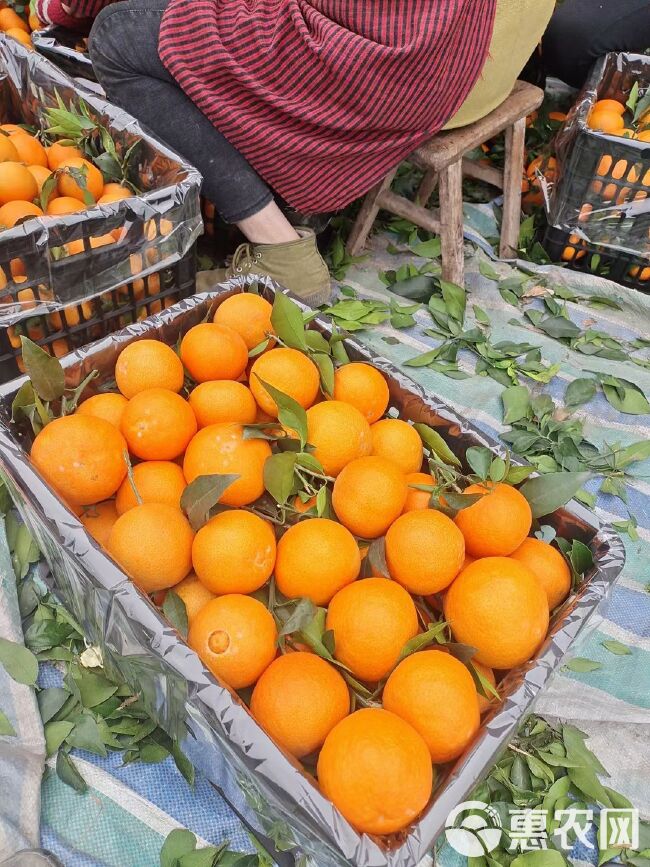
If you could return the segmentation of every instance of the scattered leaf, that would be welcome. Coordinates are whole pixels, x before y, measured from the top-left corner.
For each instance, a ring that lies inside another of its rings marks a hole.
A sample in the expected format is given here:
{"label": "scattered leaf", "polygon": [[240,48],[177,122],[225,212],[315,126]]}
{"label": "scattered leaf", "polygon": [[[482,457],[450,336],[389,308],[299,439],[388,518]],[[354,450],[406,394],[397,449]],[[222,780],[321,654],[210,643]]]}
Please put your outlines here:
{"label": "scattered leaf", "polygon": [[602,663],[582,657],[575,657],[567,663],[564,667],[571,671],[582,673],[592,672],[602,668]]}
{"label": "scattered leaf", "polygon": [[571,382],[568,386],[565,393],[565,405],[573,407],[588,403],[597,394],[597,380],[590,378],[580,378]]}
{"label": "scattered leaf", "polygon": [[38,662],[34,654],[21,643],[16,642],[0,637],[0,661],[11,678],[19,683],[27,685],[35,685],[38,673]]}
{"label": "scattered leaf", "polygon": [[601,642],[602,646],[614,655],[631,655],[632,653],[631,649],[624,644],[615,640],[605,640]]}
{"label": "scattered leaf", "polygon": [[590,472],[563,472],[550,475],[545,475],[530,479],[523,484],[520,490],[529,502],[534,518],[539,518],[550,514],[567,504],[581,487],[590,477]]}

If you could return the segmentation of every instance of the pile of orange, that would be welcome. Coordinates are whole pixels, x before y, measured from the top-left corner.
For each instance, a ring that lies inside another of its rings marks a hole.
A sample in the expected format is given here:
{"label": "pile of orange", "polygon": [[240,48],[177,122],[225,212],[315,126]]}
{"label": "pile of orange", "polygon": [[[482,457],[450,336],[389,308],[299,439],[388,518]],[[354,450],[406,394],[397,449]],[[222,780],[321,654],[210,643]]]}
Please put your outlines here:
{"label": "pile of orange", "polygon": [[[98,167],[76,147],[55,141],[49,147],[22,126],[11,123],[0,124],[0,233],[35,218],[48,222],[69,215],[83,212],[97,205],[108,205],[134,196],[134,192],[125,185],[105,181]],[[21,348],[21,334],[35,341],[93,318],[95,309],[94,301],[85,301],[50,314],[32,316],[28,313],[42,302],[53,302],[52,290],[44,284],[21,286],[28,281],[25,264],[21,258],[14,258],[6,270],[0,269],[0,305],[17,305],[27,315],[20,323],[7,329],[8,338],[13,348]],[[126,228],[119,227],[106,234],[73,240],[55,251],[61,258],[77,256],[102,247],[119,244],[125,239]],[[160,275],[155,273],[144,279],[136,278],[130,288],[125,285],[117,288],[118,298],[129,304],[148,295],[157,295],[161,288]],[[159,259],[159,252],[154,246],[145,251],[146,263],[140,254],[125,255],[134,276],[142,272],[146,264],[152,265]],[[158,234],[167,235],[173,227],[169,220],[162,219],[158,226],[152,219],[144,225],[144,237],[151,242]],[[154,299],[140,311],[141,319],[176,302],[176,298],[169,296],[163,301]],[[62,356],[73,349],[65,336],[53,340],[50,349],[56,356]],[[126,325],[131,323],[124,316],[118,324]],[[1,9],[0,16],[14,10]],[[18,368],[23,369],[18,358]]]}
{"label": "pile of orange", "polygon": [[0,11],[0,31],[9,37],[19,42],[31,50],[33,47],[31,36],[32,31],[43,29],[43,25],[34,13],[30,13],[26,20],[16,13],[16,11],[8,6],[4,6]]}
{"label": "pile of orange", "polygon": [[[117,183],[105,183],[101,172],[77,147],[56,142],[45,147],[38,137],[19,125],[6,123],[0,126],[0,229],[12,228],[19,223],[34,217],[56,217],[83,211],[98,204],[107,204],[133,196],[133,191]],[[84,249],[83,242],[73,242],[65,246],[67,254],[72,255]],[[99,246],[119,240],[119,236],[108,235],[93,240]],[[48,182],[47,202],[42,200],[43,187]],[[0,14],[9,10],[0,10]]]}
{"label": "pile of orange", "polygon": [[[529,661],[546,637],[550,610],[564,601],[570,590],[570,571],[558,550],[530,536],[532,511],[523,495],[505,483],[469,487],[480,498],[453,519],[430,506],[430,495],[410,485],[434,485],[434,476],[422,472],[423,445],[413,425],[401,419],[385,418],[390,395],[383,375],[369,364],[354,362],[337,369],[333,396],[321,394],[317,369],[306,353],[273,344],[270,304],[258,296],[238,294],[222,302],[213,320],[192,327],[181,339],[178,352],[159,341],[142,339],[129,344],[118,357],[114,374],[119,392],[94,395],[73,414],[49,423],[35,439],[30,456],[37,469],[79,515],[89,531],[146,594],[173,588],[186,603],[190,644],[215,675],[233,689],[252,688],[251,713],[274,741],[297,759],[316,758],[319,787],[359,832],[389,834],[408,826],[428,804],[436,765],[456,760],[478,734],[481,713],[495,704],[478,692],[471,671],[442,645],[408,654],[404,649],[429,622],[424,597],[444,597],[444,615],[455,641],[476,647],[476,667],[493,684],[505,671]],[[264,466],[273,451],[267,440],[246,437],[244,427],[255,419],[277,419],[278,409],[264,382],[286,393],[305,408],[313,451],[330,474],[335,518],[314,517],[313,502],[301,503],[290,525],[278,529],[254,507],[264,490]],[[324,628],[333,636],[335,666],[296,641],[278,642],[278,625],[259,593],[273,576],[276,596],[309,599],[323,610]],[[236,478],[223,494],[217,512],[196,533],[179,505],[187,484],[211,474],[233,474]],[[387,573],[360,578],[369,541],[384,536]],[[376,693],[375,706],[352,712],[346,673]],[[270,335],[269,347],[250,363],[248,352]]]}

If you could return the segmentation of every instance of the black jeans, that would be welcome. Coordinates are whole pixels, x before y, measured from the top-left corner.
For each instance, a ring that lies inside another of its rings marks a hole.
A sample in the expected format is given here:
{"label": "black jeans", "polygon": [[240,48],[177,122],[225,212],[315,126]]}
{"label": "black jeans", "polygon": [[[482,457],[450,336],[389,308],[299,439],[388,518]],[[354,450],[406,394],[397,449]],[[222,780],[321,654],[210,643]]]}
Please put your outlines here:
{"label": "black jeans", "polygon": [[168,0],[128,0],[104,8],[95,21],[90,35],[89,50],[96,74],[110,100],[127,111],[199,170],[203,177],[203,193],[215,206],[220,215],[229,223],[236,223],[260,211],[273,200],[273,193],[243,157],[213,125],[185,94],[162,64],[158,54],[159,29]]}
{"label": "black jeans", "polygon": [[650,47],[650,0],[565,0],[556,9],[542,41],[542,52],[545,71],[575,87],[582,87],[595,60],[611,51],[643,52]]}

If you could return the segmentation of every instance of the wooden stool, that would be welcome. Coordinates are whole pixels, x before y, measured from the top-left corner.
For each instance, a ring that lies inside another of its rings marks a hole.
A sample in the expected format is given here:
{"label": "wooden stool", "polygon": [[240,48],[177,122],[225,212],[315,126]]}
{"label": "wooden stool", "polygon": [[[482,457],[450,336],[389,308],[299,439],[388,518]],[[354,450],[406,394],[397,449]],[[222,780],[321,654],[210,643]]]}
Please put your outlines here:
{"label": "wooden stool", "polygon": [[[414,203],[390,190],[399,165],[367,194],[347,242],[347,254],[355,256],[362,250],[380,209],[401,217],[441,237],[442,278],[462,286],[464,279],[462,174],[490,183],[504,190],[504,198],[499,255],[504,258],[515,257],[518,245],[521,210],[521,187],[525,142],[526,116],[539,107],[545,95],[540,88],[518,80],[509,97],[492,112],[471,125],[439,133],[413,153],[407,160],[426,170]],[[505,130],[506,155],[504,171],[463,158],[464,154]],[[439,213],[426,208],[427,204],[437,184],[439,184]]]}

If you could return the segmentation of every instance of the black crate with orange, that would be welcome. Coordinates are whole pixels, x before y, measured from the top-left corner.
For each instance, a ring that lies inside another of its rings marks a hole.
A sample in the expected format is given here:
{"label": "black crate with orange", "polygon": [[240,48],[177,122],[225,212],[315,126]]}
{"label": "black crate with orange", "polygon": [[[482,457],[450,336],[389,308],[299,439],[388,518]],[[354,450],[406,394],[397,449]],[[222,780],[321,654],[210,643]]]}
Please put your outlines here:
{"label": "black crate with orange", "polygon": [[544,245],[552,259],[564,262],[573,269],[594,273],[643,291],[650,290],[650,114],[650,56],[610,53],[598,61],[556,140],[558,167],[557,179],[551,190],[548,208],[548,225]]}

